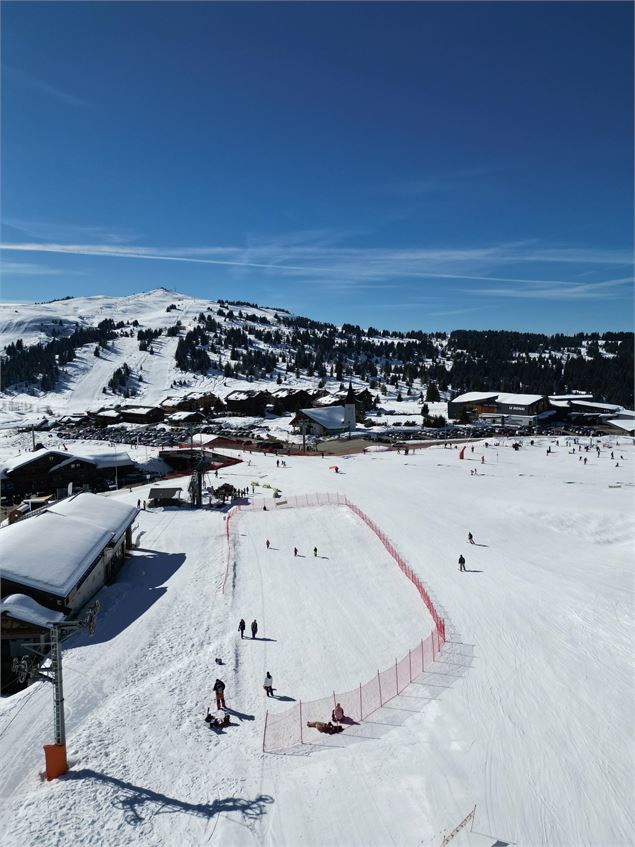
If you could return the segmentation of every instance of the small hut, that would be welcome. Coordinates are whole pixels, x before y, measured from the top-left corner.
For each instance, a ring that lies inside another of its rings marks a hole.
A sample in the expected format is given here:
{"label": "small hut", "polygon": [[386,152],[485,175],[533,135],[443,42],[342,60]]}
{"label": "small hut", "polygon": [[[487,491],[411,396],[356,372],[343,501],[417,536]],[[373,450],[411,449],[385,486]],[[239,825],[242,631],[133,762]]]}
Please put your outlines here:
{"label": "small hut", "polygon": [[151,506],[159,506],[180,505],[182,487],[151,487],[148,496],[148,500]]}

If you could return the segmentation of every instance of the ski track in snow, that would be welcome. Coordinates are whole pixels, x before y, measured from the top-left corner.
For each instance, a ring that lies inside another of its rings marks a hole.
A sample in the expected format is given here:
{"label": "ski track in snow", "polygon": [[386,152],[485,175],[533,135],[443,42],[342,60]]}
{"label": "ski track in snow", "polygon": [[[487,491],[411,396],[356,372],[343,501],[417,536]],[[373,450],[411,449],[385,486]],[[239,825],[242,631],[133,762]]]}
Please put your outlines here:
{"label": "ski track in snow", "polygon": [[[41,780],[43,743],[52,741],[52,690],[43,682],[0,702],[1,811],[7,847],[31,845],[225,844],[240,847],[339,847],[436,846],[476,803],[475,833],[461,832],[454,841],[460,847],[490,847],[497,839],[552,847],[625,847],[632,843],[633,738],[632,733],[632,560],[635,447],[622,437],[623,468],[605,457],[585,467],[564,451],[546,458],[542,448],[475,448],[474,461],[486,456],[482,477],[469,477],[470,460],[459,462],[457,452],[435,447],[407,457],[387,453],[341,458],[337,477],[320,458],[291,458],[288,468],[275,468],[275,457],[256,456],[218,476],[242,487],[254,478],[280,487],[285,496],[334,489],[346,494],[384,529],[451,619],[452,636],[434,666],[361,727],[367,738],[334,737],[342,746],[308,747],[291,755],[261,753],[265,710],[285,711],[293,702],[267,699],[261,685],[266,670],[272,671],[276,694],[306,701],[356,686],[403,655],[432,625],[417,593],[367,527],[351,511],[338,506],[245,512],[235,521],[235,561],[225,594],[218,591],[226,565],[225,526],[222,513],[173,509],[142,512],[138,520],[141,541],[114,584],[99,592],[103,607],[94,640],[81,633],[66,642],[64,664],[70,774],[51,783]],[[227,683],[226,699],[234,725],[217,734],[203,722],[217,674]],[[238,618],[258,619],[260,640],[239,640]],[[130,503],[148,495],[144,487],[115,495]],[[458,553],[466,556],[468,573],[458,574]],[[307,558],[293,559],[295,544]]]}

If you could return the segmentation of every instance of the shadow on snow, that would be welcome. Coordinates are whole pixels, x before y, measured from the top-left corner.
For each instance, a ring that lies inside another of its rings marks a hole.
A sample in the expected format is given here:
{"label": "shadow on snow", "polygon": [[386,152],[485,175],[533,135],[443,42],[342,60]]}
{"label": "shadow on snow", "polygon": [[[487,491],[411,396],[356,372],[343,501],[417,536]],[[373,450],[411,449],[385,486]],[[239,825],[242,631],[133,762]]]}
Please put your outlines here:
{"label": "shadow on snow", "polygon": [[123,811],[124,819],[130,825],[138,825],[158,814],[179,812],[208,818],[212,818],[223,813],[237,813],[249,821],[254,821],[265,815],[267,806],[273,803],[274,799],[270,795],[260,794],[252,800],[235,797],[220,798],[207,803],[192,803],[163,794],[90,769],[83,769],[69,772],[60,779],[67,780],[91,780],[119,789],[119,793],[110,801],[112,806]]}

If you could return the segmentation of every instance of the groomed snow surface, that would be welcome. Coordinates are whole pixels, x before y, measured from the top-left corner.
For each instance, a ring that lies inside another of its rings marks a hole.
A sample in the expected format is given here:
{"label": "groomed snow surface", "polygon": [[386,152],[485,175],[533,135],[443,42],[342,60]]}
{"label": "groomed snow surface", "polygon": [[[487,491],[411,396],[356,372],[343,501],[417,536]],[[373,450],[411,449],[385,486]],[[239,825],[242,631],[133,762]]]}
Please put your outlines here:
{"label": "groomed snow surface", "polygon": [[[279,487],[285,496],[328,491],[344,493],[382,527],[431,592],[447,622],[449,641],[433,667],[359,728],[359,735],[328,738],[335,746],[306,746],[291,755],[262,753],[264,715],[362,683],[431,632],[431,620],[416,591],[367,527],[345,506],[276,510],[268,492],[254,496],[269,508],[243,513],[235,524],[235,547],[224,594],[220,591],[227,566],[224,514],[173,508],[141,512],[133,537],[138,545],[114,584],[102,590],[96,636],[81,634],[66,642],[64,661],[69,774],[48,784],[43,778],[43,744],[53,742],[51,686],[41,682],[0,703],[2,828],[4,845],[234,845],[382,847],[389,845],[436,845],[477,804],[473,833],[462,831],[452,845],[492,845],[498,840],[525,845],[632,845],[633,727],[632,628],[635,452],[631,439],[620,437],[609,451],[570,454],[562,441],[512,447],[478,445],[460,462],[457,451],[437,446],[407,456],[381,452],[338,459],[339,475],[320,457],[291,458],[279,469],[274,456],[251,456],[220,474],[221,480],[243,488],[253,481]],[[226,699],[234,725],[217,734],[203,720],[217,675],[227,683]],[[241,640],[237,628],[240,617],[258,620],[258,638]],[[145,487],[113,495],[132,505],[149,490]],[[272,672],[277,699],[266,698],[262,685],[265,671]],[[458,554],[465,554],[468,572],[458,573]]]}

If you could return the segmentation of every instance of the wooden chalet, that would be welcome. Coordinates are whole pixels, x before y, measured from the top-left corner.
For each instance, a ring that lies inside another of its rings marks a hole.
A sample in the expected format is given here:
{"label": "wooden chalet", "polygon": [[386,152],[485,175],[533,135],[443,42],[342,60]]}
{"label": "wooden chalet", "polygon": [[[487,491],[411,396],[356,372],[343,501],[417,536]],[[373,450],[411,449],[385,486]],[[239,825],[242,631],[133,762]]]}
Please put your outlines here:
{"label": "wooden chalet", "polygon": [[87,455],[78,455],[67,450],[51,450],[41,447],[34,451],[21,454],[6,461],[0,471],[0,478],[2,482],[3,494],[12,498],[23,497],[28,494],[55,494],[61,488],[67,489],[70,482],[76,488],[93,485],[100,479],[114,479],[116,475],[121,478],[136,471],[136,466],[125,451],[97,452]]}
{"label": "wooden chalet", "polygon": [[106,426],[120,423],[122,419],[121,413],[117,409],[111,408],[105,408],[89,414],[94,424],[98,426]]}
{"label": "wooden chalet", "polygon": [[149,424],[159,422],[163,420],[165,413],[164,409],[158,406],[135,406],[133,407],[123,407],[119,410],[123,421],[128,423]]}
{"label": "wooden chalet", "polygon": [[225,398],[225,404],[229,413],[238,413],[253,416],[264,416],[267,404],[271,402],[272,396],[268,391],[256,390],[239,390],[230,392]]}
{"label": "wooden chalet", "polygon": [[283,388],[279,388],[271,393],[271,401],[274,406],[274,410],[281,409],[287,412],[297,412],[299,409],[310,406],[314,399],[313,393],[303,389]]}
{"label": "wooden chalet", "polygon": [[190,392],[184,395],[176,395],[165,398],[160,405],[165,412],[190,411],[199,411],[208,412],[211,410],[216,410],[223,407],[223,402],[217,395],[211,392]]}
{"label": "wooden chalet", "polygon": [[173,426],[181,426],[194,423],[201,423],[205,421],[205,415],[200,411],[192,411],[182,410],[171,413],[165,418],[165,422]]}

